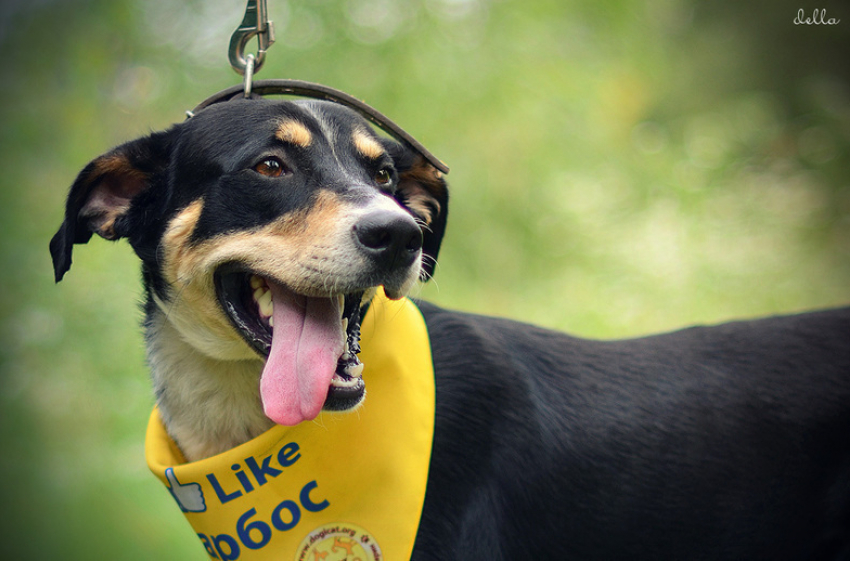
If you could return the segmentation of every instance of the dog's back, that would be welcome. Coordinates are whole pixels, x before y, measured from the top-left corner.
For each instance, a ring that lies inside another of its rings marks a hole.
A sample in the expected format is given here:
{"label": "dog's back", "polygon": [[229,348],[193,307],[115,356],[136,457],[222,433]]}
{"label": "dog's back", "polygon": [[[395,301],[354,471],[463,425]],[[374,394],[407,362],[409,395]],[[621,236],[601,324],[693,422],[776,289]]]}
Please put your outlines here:
{"label": "dog's back", "polygon": [[850,309],[694,328],[646,338],[607,342],[582,340],[519,323],[447,311],[423,303],[432,343],[437,379],[437,420],[430,479],[416,559],[463,558],[462,552],[476,551],[476,559],[845,559],[850,553],[850,338]]}

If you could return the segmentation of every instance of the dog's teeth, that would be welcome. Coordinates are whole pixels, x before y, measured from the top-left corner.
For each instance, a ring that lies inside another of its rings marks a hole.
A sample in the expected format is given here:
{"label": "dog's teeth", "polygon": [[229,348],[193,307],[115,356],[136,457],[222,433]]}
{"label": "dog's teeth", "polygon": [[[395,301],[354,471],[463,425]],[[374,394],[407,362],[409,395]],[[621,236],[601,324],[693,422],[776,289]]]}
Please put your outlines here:
{"label": "dog's teeth", "polygon": [[345,367],[343,372],[348,376],[354,378],[361,378],[364,366],[361,362],[356,364],[352,364]]}
{"label": "dog's teeth", "polygon": [[271,291],[267,290],[257,299],[257,303],[259,308],[259,313],[265,317],[269,317],[273,316],[273,304]]}
{"label": "dog's teeth", "polygon": [[267,320],[270,327],[274,328],[274,323],[273,316],[269,316]]}
{"label": "dog's teeth", "polygon": [[342,317],[344,310],[345,299],[344,295],[339,295],[336,297],[338,302],[340,315]]}
{"label": "dog's teeth", "polygon": [[253,296],[253,301],[258,302],[260,299],[268,290],[262,287],[259,287],[254,290],[252,297]]}
{"label": "dog's teeth", "polygon": [[349,319],[347,318],[343,318],[342,321],[342,328],[343,332],[346,332],[349,324]]}
{"label": "dog's teeth", "polygon": [[251,275],[249,280],[251,288],[256,289],[260,288],[265,286],[265,281],[260,277],[256,275]]}
{"label": "dog's teeth", "polygon": [[333,379],[333,385],[337,387],[356,387],[359,382],[359,378],[344,378],[336,375]]}

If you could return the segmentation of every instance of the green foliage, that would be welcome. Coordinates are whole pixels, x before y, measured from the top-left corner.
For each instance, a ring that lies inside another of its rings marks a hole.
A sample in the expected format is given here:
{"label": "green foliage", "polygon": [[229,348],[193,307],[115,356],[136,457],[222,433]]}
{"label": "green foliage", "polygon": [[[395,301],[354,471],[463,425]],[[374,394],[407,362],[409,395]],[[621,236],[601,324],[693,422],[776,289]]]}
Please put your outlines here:
{"label": "green foliage", "polygon": [[[622,337],[691,324],[847,303],[850,292],[850,77],[844,60],[850,41],[850,17],[835,0],[817,6],[844,20],[835,26],[793,24],[799,5],[785,0],[734,2],[579,0],[268,0],[278,37],[258,78],[298,78],[326,83],[364,99],[401,124],[451,166],[451,221],[436,279],[422,289],[422,296],[451,307],[518,318],[594,337]],[[47,0],[9,3],[0,10],[2,187],[0,196],[0,417],[3,520],[0,553],[9,559],[203,559],[203,552],[160,484],[146,471],[141,444],[151,403],[136,304],[141,282],[129,246],[96,240],[76,251],[74,269],[55,287],[46,245],[61,220],[65,191],[84,164],[113,145],[177,121],[201,99],[240,80],[227,66],[226,47],[245,7],[239,0]]]}

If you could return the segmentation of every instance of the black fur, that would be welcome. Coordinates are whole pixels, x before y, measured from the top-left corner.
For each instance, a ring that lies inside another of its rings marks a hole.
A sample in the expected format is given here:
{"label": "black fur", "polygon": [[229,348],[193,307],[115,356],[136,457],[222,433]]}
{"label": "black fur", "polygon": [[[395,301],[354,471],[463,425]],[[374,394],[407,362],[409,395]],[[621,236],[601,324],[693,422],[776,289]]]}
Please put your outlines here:
{"label": "black fur", "polygon": [[714,560],[844,560],[850,555],[850,309],[695,328],[646,338],[610,342],[583,340],[516,322],[448,311],[421,303],[431,339],[437,382],[437,409],[435,441],[423,519],[413,558],[417,561],[445,559]]}

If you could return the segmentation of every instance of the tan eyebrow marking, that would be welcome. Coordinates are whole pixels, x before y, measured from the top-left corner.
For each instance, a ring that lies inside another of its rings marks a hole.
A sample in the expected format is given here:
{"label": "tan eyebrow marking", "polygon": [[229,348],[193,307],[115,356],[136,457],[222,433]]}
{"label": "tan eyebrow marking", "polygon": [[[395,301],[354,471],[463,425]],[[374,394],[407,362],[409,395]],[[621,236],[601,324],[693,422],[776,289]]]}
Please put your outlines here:
{"label": "tan eyebrow marking", "polygon": [[295,120],[286,120],[279,125],[275,136],[282,141],[304,148],[309,147],[312,142],[312,135],[305,125]]}
{"label": "tan eyebrow marking", "polygon": [[373,160],[377,160],[385,154],[385,150],[381,144],[362,130],[355,130],[352,137],[356,149],[366,157]]}

